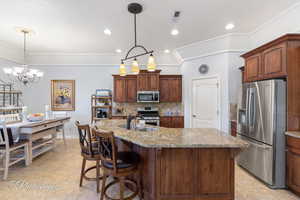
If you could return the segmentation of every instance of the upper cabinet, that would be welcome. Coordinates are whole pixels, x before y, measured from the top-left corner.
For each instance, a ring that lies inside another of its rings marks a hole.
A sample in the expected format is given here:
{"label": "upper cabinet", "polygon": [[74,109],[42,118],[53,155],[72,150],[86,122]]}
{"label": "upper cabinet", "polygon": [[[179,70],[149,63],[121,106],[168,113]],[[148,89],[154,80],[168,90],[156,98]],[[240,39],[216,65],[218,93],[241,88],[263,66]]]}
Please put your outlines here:
{"label": "upper cabinet", "polygon": [[248,82],[259,80],[262,76],[261,63],[261,54],[256,54],[247,58],[245,58],[245,81]]}
{"label": "upper cabinet", "polygon": [[283,43],[278,45],[277,45],[266,50],[262,52],[262,66],[263,76],[265,79],[270,78],[282,77],[287,75],[286,66],[286,60],[287,62],[286,53],[286,42]]}
{"label": "upper cabinet", "polygon": [[137,101],[137,91],[160,91],[160,102],[182,102],[182,75],[160,75],[160,69],[155,72],[146,72],[146,70],[141,70],[140,74],[136,75],[129,75],[125,76],[113,75],[114,79],[114,102],[123,103],[133,103]]}
{"label": "upper cabinet", "polygon": [[270,79],[275,78],[282,78],[287,76],[287,58],[288,52],[287,54],[289,44],[295,42],[291,40],[299,38],[299,34],[298,36],[292,35],[287,35],[278,39],[266,44],[241,56],[245,59],[245,82],[250,82],[254,81]]}
{"label": "upper cabinet", "polygon": [[137,77],[133,75],[128,75],[124,77],[118,75],[114,75],[114,95],[113,97],[115,102],[124,103],[129,102],[127,103],[134,102],[132,103],[136,102],[137,90]]}
{"label": "upper cabinet", "polygon": [[160,102],[181,102],[182,100],[182,76],[180,75],[160,75]]}
{"label": "upper cabinet", "polygon": [[141,71],[139,75],[137,75],[137,86],[138,86],[137,90],[140,91],[158,91],[159,89],[159,72],[161,71],[153,72],[146,72],[142,70]]}

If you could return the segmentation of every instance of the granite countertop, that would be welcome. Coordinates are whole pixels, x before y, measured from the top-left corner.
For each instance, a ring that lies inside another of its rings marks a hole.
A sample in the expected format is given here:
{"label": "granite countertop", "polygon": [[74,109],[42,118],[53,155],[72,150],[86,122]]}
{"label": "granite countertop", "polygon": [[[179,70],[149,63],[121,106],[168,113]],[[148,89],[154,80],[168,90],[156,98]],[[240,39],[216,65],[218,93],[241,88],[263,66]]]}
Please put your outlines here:
{"label": "granite countertop", "polygon": [[297,138],[300,138],[300,131],[289,131],[285,132],[286,135]]}
{"label": "granite countertop", "polygon": [[198,129],[190,128],[170,128],[156,127],[156,129],[152,131],[146,132],[134,130],[128,130],[122,127],[126,124],[126,120],[103,120],[96,123],[97,128],[106,131],[113,131],[115,136],[116,137],[129,142],[148,148],[240,148],[245,148],[249,145],[247,143],[241,140],[231,136],[224,132],[220,131],[216,129],[196,128]]}

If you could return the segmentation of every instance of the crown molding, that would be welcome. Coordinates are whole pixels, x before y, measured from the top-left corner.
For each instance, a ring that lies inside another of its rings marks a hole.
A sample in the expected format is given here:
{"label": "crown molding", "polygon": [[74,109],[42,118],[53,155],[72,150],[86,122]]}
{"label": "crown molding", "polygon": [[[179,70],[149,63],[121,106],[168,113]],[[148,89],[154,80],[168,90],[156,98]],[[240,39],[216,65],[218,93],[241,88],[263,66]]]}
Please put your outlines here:
{"label": "crown molding", "polygon": [[293,10],[297,8],[299,5],[300,7],[300,2],[295,4],[294,4],[288,8],[282,11],[277,15],[272,18],[266,22],[259,26],[254,30],[249,33],[249,35],[253,35],[258,32],[265,28],[266,27],[274,23],[280,19],[281,18],[287,15]]}
{"label": "crown molding", "polygon": [[192,61],[195,60],[207,57],[223,54],[228,53],[239,53],[241,54],[247,51],[246,49],[230,49],[228,50],[224,50],[212,52],[210,53],[197,56],[185,58],[183,61],[184,62]]}

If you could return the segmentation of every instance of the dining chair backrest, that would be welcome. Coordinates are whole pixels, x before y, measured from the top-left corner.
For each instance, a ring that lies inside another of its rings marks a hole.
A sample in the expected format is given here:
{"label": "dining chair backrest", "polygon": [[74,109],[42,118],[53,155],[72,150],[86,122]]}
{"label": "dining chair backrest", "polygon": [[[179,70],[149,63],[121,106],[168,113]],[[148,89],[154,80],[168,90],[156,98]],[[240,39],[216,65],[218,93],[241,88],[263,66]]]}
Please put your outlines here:
{"label": "dining chair backrest", "polygon": [[90,129],[90,126],[87,124],[82,125],[78,122],[80,121],[76,121],[75,123],[78,129],[79,136],[79,140],[81,148],[81,152],[85,154],[87,154],[93,157],[94,155],[92,140]]}
{"label": "dining chair backrest", "polygon": [[9,149],[9,140],[8,133],[6,125],[6,122],[4,121],[0,121],[0,145],[6,146],[5,147],[5,149]]}
{"label": "dining chair backrest", "polygon": [[100,152],[100,158],[102,162],[106,162],[113,166],[113,169],[116,174],[117,172],[117,151],[118,153],[117,147],[115,141],[113,132],[105,132],[98,129],[93,128],[92,130],[92,134],[95,135],[96,138],[98,142],[99,154]]}

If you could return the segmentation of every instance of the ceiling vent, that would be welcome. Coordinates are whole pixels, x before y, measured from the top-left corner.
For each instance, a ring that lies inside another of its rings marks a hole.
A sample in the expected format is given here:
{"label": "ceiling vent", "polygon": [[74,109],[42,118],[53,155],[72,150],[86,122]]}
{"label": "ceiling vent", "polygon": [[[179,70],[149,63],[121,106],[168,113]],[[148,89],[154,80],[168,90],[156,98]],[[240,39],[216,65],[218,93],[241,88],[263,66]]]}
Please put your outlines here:
{"label": "ceiling vent", "polygon": [[179,11],[175,11],[173,15],[172,20],[174,23],[177,23],[180,17],[181,12]]}

